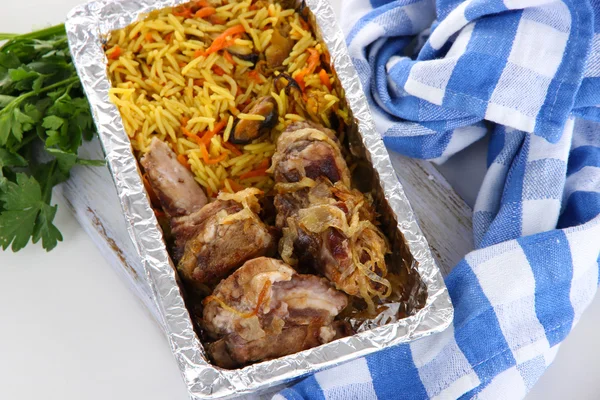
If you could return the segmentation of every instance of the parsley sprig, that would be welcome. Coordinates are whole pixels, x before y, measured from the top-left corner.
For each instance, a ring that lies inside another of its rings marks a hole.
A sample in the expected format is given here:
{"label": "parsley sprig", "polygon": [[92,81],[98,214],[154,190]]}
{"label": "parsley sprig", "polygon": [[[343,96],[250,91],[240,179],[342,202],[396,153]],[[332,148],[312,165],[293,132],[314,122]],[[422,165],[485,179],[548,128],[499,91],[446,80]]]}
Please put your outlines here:
{"label": "parsley sprig", "polygon": [[30,238],[34,244],[41,240],[44,249],[51,250],[62,240],[62,235],[53,223],[57,207],[51,205],[52,187],[68,179],[71,168],[78,164],[87,165],[103,165],[101,161],[85,160],[78,157],[77,152],[83,141],[93,138],[94,127],[88,103],[83,92],[70,55],[64,25],[60,25],[22,35],[0,33],[0,42],[6,41],[0,48],[0,247],[5,250],[10,246],[14,252],[28,245]]}

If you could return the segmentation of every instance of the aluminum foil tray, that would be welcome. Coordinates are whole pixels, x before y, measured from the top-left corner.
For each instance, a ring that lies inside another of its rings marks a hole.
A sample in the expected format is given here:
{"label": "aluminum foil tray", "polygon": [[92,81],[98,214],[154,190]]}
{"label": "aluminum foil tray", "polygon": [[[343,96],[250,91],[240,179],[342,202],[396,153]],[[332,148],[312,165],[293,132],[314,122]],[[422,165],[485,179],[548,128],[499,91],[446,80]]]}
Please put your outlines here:
{"label": "aluminum foil tray", "polygon": [[107,75],[107,63],[103,46],[110,32],[126,27],[151,11],[185,3],[189,0],[96,0],[71,10],[66,23],[69,42],[77,70],[90,103],[97,129],[117,191],[134,248],[144,267],[145,278],[150,287],[159,317],[192,399],[214,399],[259,392],[321,369],[444,330],[453,320],[453,308],[441,275],[393,168],[382,140],[375,128],[361,84],[348,54],[343,35],[335,20],[334,12],[327,0],[305,0],[317,38],[323,41],[331,55],[331,63],[337,74],[356,124],[350,135],[352,151],[367,160],[372,174],[363,179],[372,184],[378,209],[387,235],[401,243],[393,248],[402,261],[402,268],[406,297],[388,305],[388,311],[371,320],[350,322],[358,333],[309,350],[234,370],[222,369],[211,364],[195,331],[160,229],[144,188],[136,160],[118,110],[109,100],[108,92],[111,85]]}

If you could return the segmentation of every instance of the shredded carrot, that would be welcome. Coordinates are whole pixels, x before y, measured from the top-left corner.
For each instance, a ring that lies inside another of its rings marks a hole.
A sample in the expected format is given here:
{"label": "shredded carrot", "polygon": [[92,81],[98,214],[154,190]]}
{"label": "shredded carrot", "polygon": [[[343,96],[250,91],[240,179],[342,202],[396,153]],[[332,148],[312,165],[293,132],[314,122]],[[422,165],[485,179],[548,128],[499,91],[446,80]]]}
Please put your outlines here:
{"label": "shredded carrot", "polygon": [[306,87],[304,80],[304,78],[307,73],[307,69],[305,68],[298,72],[294,78],[300,87],[303,93],[305,91],[305,87]]}
{"label": "shredded carrot", "polygon": [[266,170],[269,168],[258,168],[250,171],[240,175],[240,180],[241,180],[253,177],[263,176],[267,175],[267,174]]}
{"label": "shredded carrot", "polygon": [[204,143],[200,143],[200,152],[202,157],[205,164],[215,164],[225,159],[228,156],[225,153],[213,159],[209,158],[209,155],[205,144]]}
{"label": "shredded carrot", "polygon": [[300,24],[303,30],[308,31],[310,30],[310,28],[308,24],[304,19],[300,18]]}
{"label": "shredded carrot", "polygon": [[194,52],[193,57],[196,58],[197,58],[205,54],[204,50],[198,49]]}
{"label": "shredded carrot", "polygon": [[208,55],[218,51],[226,47],[227,37],[231,37],[237,34],[241,34],[245,32],[244,26],[241,24],[239,24],[234,26],[227,29],[216,38],[214,40],[210,47],[205,51],[205,54]]}
{"label": "shredded carrot", "polygon": [[146,32],[145,38],[147,42],[153,42],[154,40],[152,35],[149,31],[147,34]]}
{"label": "shredded carrot", "polygon": [[178,63],[178,64],[180,68],[183,68],[188,64],[182,61]]}
{"label": "shredded carrot", "polygon": [[208,7],[209,5],[209,3],[205,0],[199,0],[195,2],[194,5],[199,8]]}
{"label": "shredded carrot", "polygon": [[190,18],[192,14],[192,12],[191,8],[187,7],[177,7],[173,10],[172,14],[175,16],[181,16],[185,18]]}
{"label": "shredded carrot", "polygon": [[253,70],[248,72],[248,77],[256,83],[260,84],[261,83],[263,82],[262,78],[258,71],[257,70]]}
{"label": "shredded carrot", "polygon": [[[229,111],[234,115],[232,116],[236,116],[238,115],[240,111],[235,107],[233,106],[229,106]],[[239,93],[238,94],[239,96]]]}
{"label": "shredded carrot", "polygon": [[182,165],[188,169],[190,169],[190,165],[187,160],[185,156],[186,155],[180,154],[177,157],[177,159],[181,165]]}
{"label": "shredded carrot", "polygon": [[221,121],[215,125],[213,130],[208,132],[204,134],[200,140],[206,145],[208,145],[213,136],[218,133],[223,129],[224,129],[227,124],[227,120],[223,120]]}
{"label": "shredded carrot", "polygon": [[225,72],[223,69],[216,65],[214,65],[212,69],[215,74],[219,76],[222,76],[226,73]]}
{"label": "shredded carrot", "polygon": [[268,168],[269,166],[269,159],[267,158],[265,158],[258,164],[256,169]]}
{"label": "shredded carrot", "polygon": [[221,17],[215,16],[217,15],[213,15],[209,17],[210,22],[215,25],[223,25],[226,23],[226,19]]}
{"label": "shredded carrot", "polygon": [[307,70],[308,68],[308,73],[313,73],[320,62],[320,55],[317,50],[313,48],[309,48],[308,51],[310,54],[307,61],[308,65]]}
{"label": "shredded carrot", "polygon": [[227,158],[227,154],[224,153],[213,159],[208,159],[210,160],[204,162],[207,164],[216,164],[222,161],[226,158]]}
{"label": "shredded carrot", "polygon": [[243,154],[234,144],[227,142],[225,142],[221,144],[223,145],[223,146],[234,153],[235,155],[239,156]]}
{"label": "shredded carrot", "polygon": [[231,54],[227,51],[226,50],[223,54],[224,58],[231,64],[234,65],[235,63],[233,58]]}
{"label": "shredded carrot", "polygon": [[158,196],[156,194],[152,188],[151,184],[150,183],[147,178],[146,174],[143,174],[142,177],[143,183],[146,190],[149,196],[152,205],[159,205],[160,203]]}
{"label": "shredded carrot", "polygon": [[114,60],[118,59],[120,56],[122,52],[122,50],[117,44],[114,48],[114,50],[110,53],[109,58],[109,59]]}
{"label": "shredded carrot", "polygon": [[165,39],[167,43],[171,43],[173,38],[173,32],[170,33],[165,36]]}
{"label": "shredded carrot", "polygon": [[321,79],[322,84],[326,86],[331,93],[332,88],[329,77],[327,73],[324,69],[321,69],[319,73],[320,81]]}
{"label": "shredded carrot", "polygon": [[231,179],[227,178],[229,179],[227,179],[231,187],[234,191],[235,192],[242,190],[246,189],[245,188],[244,186],[239,184]]}
{"label": "shredded carrot", "polygon": [[203,86],[205,81],[204,79],[195,79],[193,83],[195,84],[193,85],[199,86]]}
{"label": "shredded carrot", "polygon": [[189,121],[189,118],[184,116],[185,117],[182,117],[181,121],[181,125],[184,127],[186,127]]}
{"label": "shredded carrot", "polygon": [[216,9],[213,7],[203,7],[196,12],[195,15],[196,18],[203,18],[208,17],[216,13]]}
{"label": "shredded carrot", "polygon": [[182,126],[181,129],[184,134],[185,135],[190,138],[194,140],[198,143],[201,143],[201,139],[196,135],[190,132],[189,130]]}
{"label": "shredded carrot", "polygon": [[[207,186],[206,188],[208,196],[210,197],[214,197],[214,194],[211,188],[209,187],[211,186]],[[213,296],[208,296],[211,297]]]}

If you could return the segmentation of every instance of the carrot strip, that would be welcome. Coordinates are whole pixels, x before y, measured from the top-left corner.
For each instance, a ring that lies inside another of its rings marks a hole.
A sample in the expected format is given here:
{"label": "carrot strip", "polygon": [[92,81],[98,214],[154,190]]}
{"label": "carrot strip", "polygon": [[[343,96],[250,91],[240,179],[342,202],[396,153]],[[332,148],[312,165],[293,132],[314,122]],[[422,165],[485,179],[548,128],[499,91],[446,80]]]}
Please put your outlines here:
{"label": "carrot strip", "polygon": [[225,142],[221,144],[227,149],[231,151],[236,155],[239,156],[243,154],[236,146],[231,143],[227,142]]}
{"label": "carrot strip", "polygon": [[214,65],[212,69],[213,69],[213,72],[219,76],[223,76],[225,73],[225,71],[223,69],[216,65]]}
{"label": "carrot strip", "polygon": [[203,55],[205,55],[205,52],[203,50],[199,49],[198,49],[194,52],[193,57],[196,58],[197,58]]}
{"label": "carrot strip", "polygon": [[201,141],[206,145],[208,145],[213,136],[220,132],[223,128],[224,129],[227,123],[224,119],[215,125],[215,126],[213,130],[206,133],[202,136]]}
{"label": "carrot strip", "polygon": [[298,72],[294,78],[300,87],[303,93],[305,91],[305,87],[306,87],[304,80],[305,75],[307,74],[307,69],[305,68]]}
{"label": "carrot strip", "polygon": [[260,169],[267,168],[268,170],[269,164],[269,159],[267,158],[265,158],[258,164],[256,169]]}
{"label": "carrot strip", "polygon": [[155,206],[160,204],[160,201],[158,197],[154,191],[145,173],[142,176],[143,183],[146,190],[149,196],[151,203],[151,204],[155,205]]}
{"label": "carrot strip", "polygon": [[309,48],[308,51],[310,54],[307,61],[308,63],[308,73],[313,73],[318,65],[320,61],[320,55],[317,50],[313,48]]}
{"label": "carrot strip", "polygon": [[196,18],[203,18],[208,17],[216,13],[216,9],[213,7],[203,7],[196,12],[195,15]]}
{"label": "carrot strip", "polygon": [[184,116],[185,117],[182,117],[181,121],[181,125],[184,127],[186,127],[189,121],[189,118]]}
{"label": "carrot strip", "polygon": [[210,160],[204,162],[207,164],[216,164],[224,160],[227,156],[226,152],[222,154],[213,159],[208,159]]}
{"label": "carrot strip", "polygon": [[266,173],[267,168],[261,168],[253,170],[252,170],[241,175],[240,176],[240,180],[241,180],[253,177],[263,176],[267,175],[267,171]]}
{"label": "carrot strip", "polygon": [[228,178],[227,180],[228,180],[231,187],[235,192],[242,190],[246,189],[245,188],[244,186],[239,184],[231,179]]}
{"label": "carrot strip", "polygon": [[209,5],[209,3],[205,0],[199,0],[194,3],[196,7],[201,8],[210,6]]}
{"label": "carrot strip", "polygon": [[223,25],[226,23],[226,19],[221,17],[215,16],[217,15],[213,15],[209,17],[210,22],[215,25]]}
{"label": "carrot strip", "polygon": [[327,73],[324,69],[321,69],[319,73],[320,81],[321,79],[322,84],[326,86],[331,93],[332,87],[329,77]]}
{"label": "carrot strip", "polygon": [[209,155],[205,144],[204,143],[200,143],[200,152],[203,159],[204,163],[208,165],[215,164],[225,159],[228,156],[225,153],[213,159],[209,158]]}
{"label": "carrot strip", "polygon": [[149,31],[147,34],[146,32],[145,38],[147,42],[153,42],[154,40],[152,35]]}
{"label": "carrot strip", "polygon": [[184,134],[185,135],[190,138],[194,140],[199,144],[202,142],[200,138],[196,135],[192,133],[187,129],[183,126],[182,125],[181,129]]}
{"label": "carrot strip", "polygon": [[205,81],[204,79],[195,79],[193,83],[195,84],[193,85],[199,86],[203,86]]}
{"label": "carrot strip", "polygon": [[201,155],[205,163],[207,163],[209,159],[209,155],[205,144],[201,142],[199,145]]}
{"label": "carrot strip", "polygon": [[172,13],[175,16],[182,16],[185,18],[190,18],[192,14],[192,12],[191,8],[185,7],[178,7],[174,9]]}
{"label": "carrot strip", "polygon": [[236,34],[240,34],[245,32],[244,26],[240,24],[234,26],[227,29],[216,38],[214,40],[210,47],[205,51],[205,54],[208,55],[218,51],[225,47],[227,37],[233,36]]}
{"label": "carrot strip", "polygon": [[231,54],[227,51],[226,50],[223,54],[224,58],[231,64],[234,65],[235,63],[233,58]]}
{"label": "carrot strip", "polygon": [[177,157],[177,159],[181,165],[182,165],[188,169],[190,169],[190,165],[187,160],[185,156],[186,155],[180,154]]}
{"label": "carrot strip", "polygon": [[260,84],[263,81],[262,78],[257,70],[253,70],[248,72],[248,77],[256,83]]}
{"label": "carrot strip", "polygon": [[120,56],[122,52],[122,50],[117,44],[114,48],[114,49],[108,57],[109,59],[114,60],[118,59]]}

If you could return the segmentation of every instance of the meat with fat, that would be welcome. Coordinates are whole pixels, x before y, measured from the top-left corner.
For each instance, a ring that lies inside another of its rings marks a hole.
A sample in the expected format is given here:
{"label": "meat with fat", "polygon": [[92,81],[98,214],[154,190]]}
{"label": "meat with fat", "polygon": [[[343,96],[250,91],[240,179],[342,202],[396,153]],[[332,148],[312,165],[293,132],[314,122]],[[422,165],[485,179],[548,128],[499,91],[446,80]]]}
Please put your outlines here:
{"label": "meat with fat", "polygon": [[203,325],[207,333],[216,340],[207,350],[217,365],[230,368],[246,365],[250,363],[287,355],[326,343],[339,336],[341,331],[334,319],[347,305],[347,295],[334,289],[326,279],[311,275],[302,275],[281,261],[272,258],[260,257],[247,262],[215,288],[213,294],[204,300]]}

